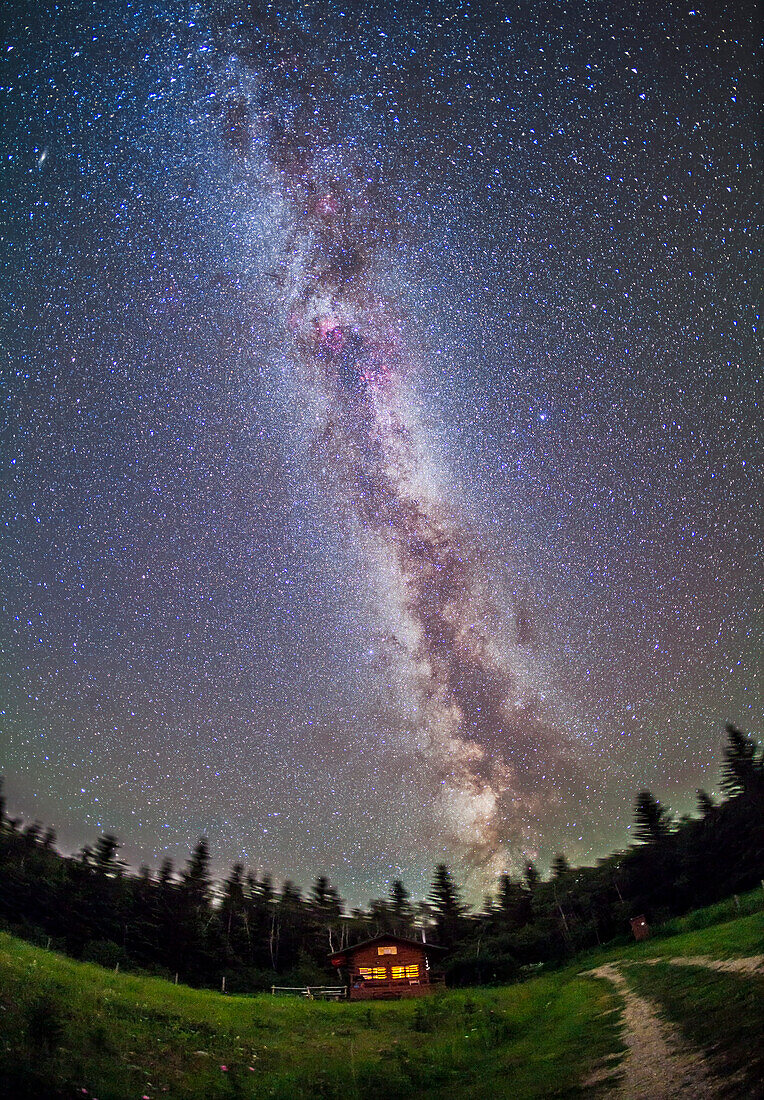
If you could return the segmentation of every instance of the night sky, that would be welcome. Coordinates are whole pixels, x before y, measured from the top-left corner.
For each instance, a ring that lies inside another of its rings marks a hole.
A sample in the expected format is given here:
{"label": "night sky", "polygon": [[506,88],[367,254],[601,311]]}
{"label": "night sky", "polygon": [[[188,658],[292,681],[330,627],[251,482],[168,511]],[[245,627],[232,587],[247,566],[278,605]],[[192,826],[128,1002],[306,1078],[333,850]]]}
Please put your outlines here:
{"label": "night sky", "polygon": [[761,734],[758,299],[759,85],[755,4],[582,2],[184,4],[180,3],[17,4],[6,11],[0,79],[6,108],[2,184],[2,522],[0,758],[12,811],[56,825],[65,851],[114,830],[130,863],[182,860],[204,832],[219,874],[235,860],[306,886],[323,871],[353,903],[384,894],[397,876],[423,896],[437,861],[446,860],[477,898],[498,871],[563,851],[574,864],[626,844],[636,791],[646,786],[678,812],[692,809],[696,787],[716,788],[725,720]]}

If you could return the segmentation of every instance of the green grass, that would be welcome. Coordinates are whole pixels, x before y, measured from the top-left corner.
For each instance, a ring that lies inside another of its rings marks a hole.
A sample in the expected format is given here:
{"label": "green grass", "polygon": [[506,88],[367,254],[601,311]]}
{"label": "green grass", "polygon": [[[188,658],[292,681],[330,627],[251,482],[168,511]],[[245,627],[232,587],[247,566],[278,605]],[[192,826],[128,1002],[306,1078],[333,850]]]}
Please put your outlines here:
{"label": "green grass", "polygon": [[764,906],[764,890],[759,887],[747,893],[728,898],[703,908],[695,910],[685,916],[672,919],[656,929],[657,934],[665,936],[705,928],[742,917],[760,912]]}
{"label": "green grass", "polygon": [[629,965],[623,968],[627,980],[634,990],[659,1005],[666,1017],[677,1025],[688,1041],[708,1052],[717,1073],[727,1081],[729,1097],[752,1095],[750,1089],[764,1080],[764,979],[721,973],[698,967],[678,967],[663,963],[654,966]]}
{"label": "green grass", "polygon": [[649,940],[624,946],[599,948],[576,957],[579,970],[615,960],[638,960],[643,958],[670,957],[676,955],[706,955],[720,959],[764,953],[764,893],[759,889],[741,897],[741,912],[748,912],[748,916],[736,916],[737,910],[730,901],[703,909],[658,928]]}
{"label": "green grass", "polygon": [[[636,960],[657,955],[706,954],[724,957],[760,952],[764,938],[764,915],[760,912],[730,922],[640,944],[590,953],[566,968],[511,987],[450,992],[404,1002],[337,1004],[268,996],[231,997],[128,974],[118,974],[50,952],[0,933],[0,1094],[20,1100],[94,1097],[103,1100],[252,1098],[373,1100],[418,1097],[428,1100],[498,1100],[581,1095],[580,1081],[622,1049],[618,1033],[617,998],[609,985],[582,976],[579,972],[614,958]],[[737,1046],[728,1053],[732,1060],[741,1053]]]}
{"label": "green grass", "polygon": [[578,1082],[600,1058],[620,1049],[612,992],[568,970],[513,987],[452,992],[404,1002],[338,1004],[270,997],[227,997],[148,978],[115,974],[0,935],[0,1082],[14,1099],[83,1096],[82,1087],[99,1100],[169,1096],[175,1098],[275,1097],[284,1100],[334,1097],[391,1100],[396,1097],[480,1098],[573,1096]]}

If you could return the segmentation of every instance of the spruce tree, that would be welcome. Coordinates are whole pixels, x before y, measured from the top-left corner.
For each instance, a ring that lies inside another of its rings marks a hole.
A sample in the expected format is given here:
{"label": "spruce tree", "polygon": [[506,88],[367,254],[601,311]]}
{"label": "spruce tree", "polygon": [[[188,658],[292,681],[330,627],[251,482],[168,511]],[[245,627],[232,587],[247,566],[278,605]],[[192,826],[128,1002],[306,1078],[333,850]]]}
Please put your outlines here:
{"label": "spruce tree", "polygon": [[405,936],[412,934],[413,912],[409,893],[400,879],[395,879],[392,885],[389,897],[389,912],[392,919],[394,929],[397,934]]}
{"label": "spruce tree", "polygon": [[642,790],[637,797],[635,807],[635,821],[634,836],[639,840],[649,844],[659,844],[666,840],[670,833],[671,827],[671,818],[670,811],[661,807],[659,801],[647,790]]}
{"label": "spruce tree", "polygon": [[560,853],[555,856],[552,862],[551,868],[552,878],[558,881],[564,878],[570,873],[571,869],[570,865],[564,854]]}
{"label": "spruce tree", "polygon": [[223,896],[220,909],[220,913],[227,952],[232,953],[236,956],[241,956],[245,948],[246,938],[245,909],[245,892],[242,864],[236,863],[232,869],[223,886]]}
{"label": "spruce tree", "polygon": [[210,901],[211,896],[210,859],[207,839],[202,836],[193,850],[181,878],[176,897],[178,921],[176,934],[178,958],[177,969],[196,978],[204,978],[212,961],[208,952],[209,940],[208,932],[212,916]]}
{"label": "spruce tree", "polygon": [[713,798],[704,789],[697,789],[697,803],[698,811],[703,818],[708,817],[716,808],[716,804]]}
{"label": "spruce tree", "polygon": [[733,796],[761,785],[764,778],[764,757],[757,759],[756,744],[750,736],[728,722],[726,729],[728,740],[723,752],[722,779],[722,786],[727,793]]}
{"label": "spruce tree", "polygon": [[438,939],[445,946],[452,946],[459,937],[460,919],[464,911],[457,887],[446,864],[441,862],[437,866],[428,899],[435,919]]}
{"label": "spruce tree", "polygon": [[528,861],[525,868],[524,873],[525,884],[527,889],[532,896],[535,893],[541,880],[540,874],[533,861]]}

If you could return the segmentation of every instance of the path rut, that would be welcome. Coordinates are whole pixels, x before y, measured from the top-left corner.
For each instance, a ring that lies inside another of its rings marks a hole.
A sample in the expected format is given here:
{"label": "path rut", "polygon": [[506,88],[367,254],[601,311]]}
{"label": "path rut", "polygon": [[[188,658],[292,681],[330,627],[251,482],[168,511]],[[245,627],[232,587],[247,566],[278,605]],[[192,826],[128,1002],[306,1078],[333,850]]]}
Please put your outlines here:
{"label": "path rut", "polygon": [[[628,1049],[620,1067],[623,1077],[614,1094],[622,1100],[705,1100],[709,1098],[722,1098],[726,1084],[714,1075],[703,1054],[685,1042],[676,1028],[661,1018],[652,1003],[633,992],[615,964],[609,964],[585,973],[609,981],[616,987],[624,1002],[622,1037]],[[590,1079],[588,1086],[597,1083],[595,1079]]]}
{"label": "path rut", "polygon": [[663,962],[678,966],[697,966],[721,972],[732,973],[741,973],[751,975],[764,975],[764,955],[718,960],[708,956],[657,957],[648,959],[640,960],[640,964],[655,965]]}

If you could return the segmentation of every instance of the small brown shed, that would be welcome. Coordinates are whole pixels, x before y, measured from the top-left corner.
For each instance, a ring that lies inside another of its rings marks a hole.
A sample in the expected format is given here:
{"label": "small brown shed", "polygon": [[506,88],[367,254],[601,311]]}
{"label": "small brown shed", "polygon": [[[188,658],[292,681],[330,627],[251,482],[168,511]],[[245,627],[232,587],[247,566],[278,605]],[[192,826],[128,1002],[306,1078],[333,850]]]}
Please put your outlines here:
{"label": "small brown shed", "polygon": [[330,958],[332,965],[345,971],[348,979],[350,1000],[379,999],[396,999],[427,994],[444,985],[444,976],[433,968],[433,962],[447,950],[439,946],[388,934],[384,934],[333,954]]}
{"label": "small brown shed", "polygon": [[630,924],[635,940],[640,941],[646,940],[650,935],[650,929],[646,918],[643,914],[631,919]]}

